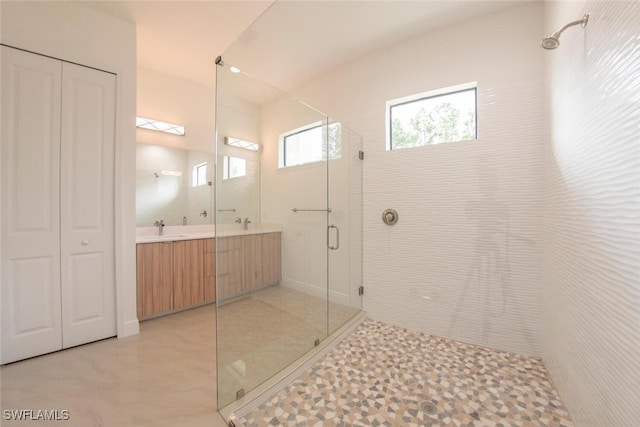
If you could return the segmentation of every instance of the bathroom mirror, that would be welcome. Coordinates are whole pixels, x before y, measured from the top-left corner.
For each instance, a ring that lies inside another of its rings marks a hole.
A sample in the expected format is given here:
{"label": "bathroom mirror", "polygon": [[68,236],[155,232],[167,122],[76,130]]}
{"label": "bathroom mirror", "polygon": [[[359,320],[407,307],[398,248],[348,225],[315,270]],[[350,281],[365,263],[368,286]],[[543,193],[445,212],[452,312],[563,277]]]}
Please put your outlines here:
{"label": "bathroom mirror", "polygon": [[240,157],[241,156],[218,155],[218,171],[217,176],[218,182],[217,191],[219,192],[217,209],[216,213],[219,224],[231,223],[246,218],[255,223],[259,214],[260,189],[258,184],[260,179],[260,161]]}
{"label": "bathroom mirror", "polygon": [[[259,131],[260,115],[259,105],[243,96],[244,91],[249,90],[247,82],[243,80],[239,86],[219,85],[217,92],[217,106],[216,113],[218,117],[217,162],[216,183],[217,198],[216,215],[218,224],[232,224],[247,218],[254,224],[260,220],[261,178],[261,144]],[[229,144],[228,140],[239,141],[243,143],[237,145]],[[218,76],[219,83],[223,76]]]}
{"label": "bathroom mirror", "polygon": [[[215,219],[214,184],[214,154],[203,152],[150,144],[138,143],[136,147],[136,227],[151,227],[156,220],[162,220],[167,226],[213,224]],[[218,161],[219,166],[216,179],[220,180],[219,192],[218,223],[232,223],[238,217],[257,218],[259,212],[260,190],[260,162],[257,154],[233,147],[229,147],[229,153],[220,155]]]}
{"label": "bathroom mirror", "polygon": [[151,227],[156,220],[161,220],[169,226],[182,225],[212,224],[214,220],[213,209],[213,180],[214,154],[164,146],[138,143],[136,147],[136,227]]}

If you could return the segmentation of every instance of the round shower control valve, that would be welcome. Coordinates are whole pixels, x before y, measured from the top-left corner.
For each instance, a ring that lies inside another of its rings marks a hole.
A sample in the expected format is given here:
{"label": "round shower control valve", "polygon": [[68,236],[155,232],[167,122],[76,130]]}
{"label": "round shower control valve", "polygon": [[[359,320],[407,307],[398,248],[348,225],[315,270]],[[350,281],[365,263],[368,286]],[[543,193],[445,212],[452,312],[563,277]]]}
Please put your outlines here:
{"label": "round shower control valve", "polygon": [[389,225],[393,225],[397,223],[398,221],[399,216],[396,210],[392,209],[386,209],[382,214],[382,219],[385,224]]}

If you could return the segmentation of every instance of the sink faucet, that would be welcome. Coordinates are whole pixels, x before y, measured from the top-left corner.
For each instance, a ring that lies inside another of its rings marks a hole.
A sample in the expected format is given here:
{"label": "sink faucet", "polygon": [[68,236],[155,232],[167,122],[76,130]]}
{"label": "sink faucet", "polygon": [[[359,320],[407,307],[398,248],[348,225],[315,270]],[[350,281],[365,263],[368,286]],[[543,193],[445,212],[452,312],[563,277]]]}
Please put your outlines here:
{"label": "sink faucet", "polygon": [[245,217],[244,222],[244,230],[248,230],[248,226],[251,222],[248,217]]}
{"label": "sink faucet", "polygon": [[158,227],[158,235],[163,235],[163,230],[165,225],[163,221],[164,220],[156,220],[153,225]]}

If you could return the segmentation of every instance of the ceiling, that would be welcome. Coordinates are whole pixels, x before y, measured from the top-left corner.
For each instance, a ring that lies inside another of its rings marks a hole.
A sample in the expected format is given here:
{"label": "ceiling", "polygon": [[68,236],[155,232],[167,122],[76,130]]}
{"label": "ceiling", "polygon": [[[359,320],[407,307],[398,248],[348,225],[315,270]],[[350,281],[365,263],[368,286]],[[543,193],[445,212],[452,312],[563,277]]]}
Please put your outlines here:
{"label": "ceiling", "polygon": [[138,66],[159,71],[210,87],[215,86],[214,61],[261,13],[271,5],[273,1],[246,1],[242,0],[220,1],[203,0],[199,1],[184,0],[174,1],[141,0],[135,1],[84,0],[80,3],[135,23],[137,35],[137,58]]}
{"label": "ceiling", "polygon": [[81,1],[86,5],[137,23],[138,66],[152,69],[192,81],[210,87],[214,87],[214,59],[223,53],[225,62],[232,64],[280,89],[288,90],[323,73],[349,60],[443,26],[491,13],[510,6],[521,0],[488,1],[480,0],[456,1],[392,1],[332,1],[328,0],[312,1],[199,1]]}

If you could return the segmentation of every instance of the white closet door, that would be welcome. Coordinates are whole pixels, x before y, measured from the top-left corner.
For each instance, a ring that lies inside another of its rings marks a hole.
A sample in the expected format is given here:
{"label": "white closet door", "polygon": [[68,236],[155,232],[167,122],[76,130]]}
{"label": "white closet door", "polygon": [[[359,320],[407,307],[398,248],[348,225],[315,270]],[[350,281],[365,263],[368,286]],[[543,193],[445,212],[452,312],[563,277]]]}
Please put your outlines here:
{"label": "white closet door", "polygon": [[1,51],[1,195],[1,344],[1,363],[6,363],[61,349],[62,344],[61,321],[59,234],[60,236],[59,181],[61,79],[61,62],[2,46]]}
{"label": "white closet door", "polygon": [[115,130],[115,97],[116,79],[114,75],[85,67],[63,63],[61,173],[61,256],[63,347],[65,348],[116,335],[116,310],[114,248],[114,170]]}

